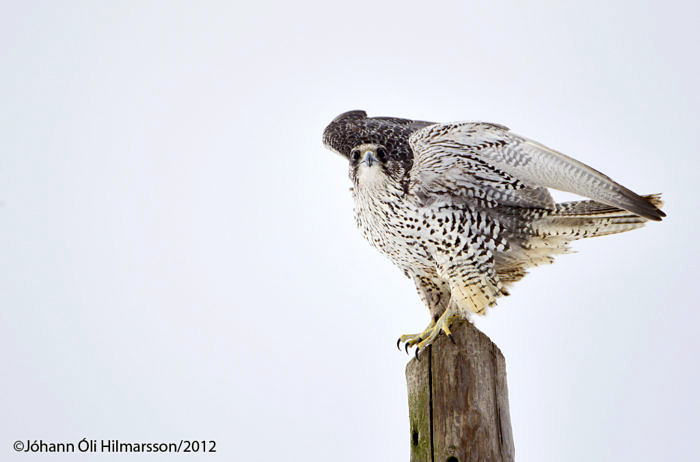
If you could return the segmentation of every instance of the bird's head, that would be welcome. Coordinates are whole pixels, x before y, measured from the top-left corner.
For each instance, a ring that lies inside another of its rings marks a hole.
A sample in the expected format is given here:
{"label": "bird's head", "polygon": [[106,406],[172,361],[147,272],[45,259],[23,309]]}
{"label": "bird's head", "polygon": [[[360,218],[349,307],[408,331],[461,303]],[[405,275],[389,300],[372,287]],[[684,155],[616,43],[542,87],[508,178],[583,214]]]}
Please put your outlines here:
{"label": "bird's head", "polygon": [[323,142],[328,148],[346,158],[349,163],[350,177],[356,187],[372,186],[374,188],[398,187],[404,189],[412,163],[413,155],[408,142],[409,135],[418,128],[430,124],[425,122],[383,117],[369,118],[364,111],[349,111],[338,116],[324,129]]}
{"label": "bird's head", "polygon": [[351,148],[349,157],[350,177],[356,187],[381,188],[391,186],[400,187],[400,184],[405,177],[405,164],[400,157],[388,150],[384,145],[375,143],[364,143]]}

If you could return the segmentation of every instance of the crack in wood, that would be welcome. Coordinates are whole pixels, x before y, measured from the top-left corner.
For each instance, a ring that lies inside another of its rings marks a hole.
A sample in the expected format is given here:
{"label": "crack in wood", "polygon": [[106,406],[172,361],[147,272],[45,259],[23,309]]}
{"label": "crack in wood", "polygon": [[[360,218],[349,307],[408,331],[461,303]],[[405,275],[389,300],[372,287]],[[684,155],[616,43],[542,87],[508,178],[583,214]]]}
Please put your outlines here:
{"label": "crack in wood", "polygon": [[[506,376],[505,361],[499,349],[482,333],[469,323],[462,322],[453,326],[453,333],[456,339],[456,346],[442,335],[425,351],[421,361],[414,359],[409,362],[406,369],[411,427],[411,462],[512,462],[514,458],[514,448],[510,423]],[[419,435],[416,442],[415,431]]]}

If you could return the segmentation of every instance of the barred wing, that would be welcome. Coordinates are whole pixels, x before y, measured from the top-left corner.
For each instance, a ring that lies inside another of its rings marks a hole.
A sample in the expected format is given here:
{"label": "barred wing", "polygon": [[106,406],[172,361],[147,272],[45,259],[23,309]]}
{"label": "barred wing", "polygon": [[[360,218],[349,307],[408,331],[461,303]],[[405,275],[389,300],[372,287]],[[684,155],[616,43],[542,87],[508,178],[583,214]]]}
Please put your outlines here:
{"label": "barred wing", "polygon": [[431,125],[414,132],[408,139],[414,154],[414,160],[409,187],[411,192],[424,201],[431,201],[440,198],[478,197],[491,200],[501,204],[553,209],[554,203],[546,188],[551,188],[578,194],[608,205],[624,209],[649,219],[659,221],[666,215],[647,199],[636,194],[605,175],[578,161],[526,138],[513,134],[504,126],[486,123],[453,123]]}

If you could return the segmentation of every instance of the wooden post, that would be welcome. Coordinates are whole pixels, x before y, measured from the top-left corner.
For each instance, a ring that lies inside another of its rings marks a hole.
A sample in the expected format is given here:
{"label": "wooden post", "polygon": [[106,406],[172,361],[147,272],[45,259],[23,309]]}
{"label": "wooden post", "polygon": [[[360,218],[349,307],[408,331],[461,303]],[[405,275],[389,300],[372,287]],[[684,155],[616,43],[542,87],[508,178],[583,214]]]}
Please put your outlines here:
{"label": "wooden post", "polygon": [[514,447],[511,429],[504,357],[498,348],[488,337],[466,321],[453,324],[452,331],[456,342],[456,346],[444,335],[440,335],[433,344],[408,363],[406,370],[408,390],[411,443],[411,462],[505,462],[514,460]]}

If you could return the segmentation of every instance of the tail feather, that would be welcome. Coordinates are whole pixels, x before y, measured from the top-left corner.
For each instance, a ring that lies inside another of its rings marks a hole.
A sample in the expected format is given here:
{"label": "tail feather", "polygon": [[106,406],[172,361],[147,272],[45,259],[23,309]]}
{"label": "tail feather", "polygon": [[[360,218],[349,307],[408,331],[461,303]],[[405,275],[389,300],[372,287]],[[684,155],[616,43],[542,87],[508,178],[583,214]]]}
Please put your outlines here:
{"label": "tail feather", "polygon": [[[552,237],[557,236],[566,238],[570,240],[614,234],[640,228],[649,220],[625,210],[594,201],[587,200],[556,204],[555,210],[536,220],[532,224],[533,230],[541,237]],[[659,208],[663,203],[659,194],[643,196],[650,204]]]}
{"label": "tail feather", "polygon": [[[583,217],[610,215],[618,215],[622,213],[632,216],[638,216],[628,211],[612,206],[591,200],[586,200],[582,201],[575,201],[556,204],[555,209],[552,215],[574,217],[574,216]],[[660,194],[651,194],[653,195],[641,196],[645,199],[653,206],[659,208],[664,204]]]}
{"label": "tail feather", "polygon": [[[496,253],[496,270],[502,284],[506,287],[519,280],[526,274],[528,268],[554,262],[554,256],[570,252],[569,243],[577,239],[615,234],[640,228],[649,220],[632,212],[590,200],[555,204],[555,210],[530,209],[523,212],[529,223],[522,231],[520,245],[511,247],[510,252]],[[660,207],[664,204],[659,194],[643,196],[651,206]]]}

